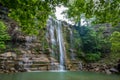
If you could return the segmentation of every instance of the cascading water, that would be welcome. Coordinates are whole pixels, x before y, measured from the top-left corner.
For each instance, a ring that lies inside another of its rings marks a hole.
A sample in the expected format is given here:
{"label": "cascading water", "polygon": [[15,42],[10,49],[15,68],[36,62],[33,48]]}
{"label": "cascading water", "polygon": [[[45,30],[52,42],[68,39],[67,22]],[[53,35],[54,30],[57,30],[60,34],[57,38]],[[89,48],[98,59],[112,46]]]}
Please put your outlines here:
{"label": "cascading water", "polygon": [[26,53],[25,55],[24,53],[23,58],[23,63],[24,61],[23,66],[25,70],[29,70],[29,58]]}
{"label": "cascading water", "polygon": [[58,21],[57,34],[59,46],[60,58],[60,69],[61,71],[65,69],[64,66],[65,61],[64,63],[65,60],[65,56],[64,53],[65,55],[64,44],[62,32],[62,25],[60,21]]}
{"label": "cascading water", "polygon": [[[63,70],[65,69],[64,64],[65,66],[65,53],[64,44],[62,32],[62,26],[61,21],[54,20],[53,18],[49,18],[47,24],[47,38],[50,45],[51,51],[51,57],[58,59],[57,56],[59,56],[59,65],[58,70],[62,71]],[[53,67],[55,66],[52,66],[56,63],[55,62],[51,60],[51,64],[52,68],[50,69],[55,70]],[[59,50],[59,54],[57,53],[58,51],[56,48],[60,49]]]}
{"label": "cascading water", "polygon": [[73,28],[71,28],[69,29],[70,33],[70,47],[71,55],[70,53],[71,59],[71,60],[75,60],[74,48],[73,44],[74,46],[73,37]]}
{"label": "cascading water", "polygon": [[[55,49],[54,48],[56,43],[55,34],[54,36],[55,30],[55,25],[53,23],[52,18],[49,18],[47,22],[47,29],[48,33],[47,31],[47,37],[49,44],[49,46],[51,50],[51,55],[50,56],[55,58]],[[51,68],[49,69],[54,70],[54,62],[51,58]]]}
{"label": "cascading water", "polygon": [[[28,53],[26,53],[23,55],[23,59],[24,65],[23,63],[24,69],[29,70],[29,66],[32,65],[32,61],[28,58],[30,58]],[[32,36],[33,37],[27,36],[26,39],[26,44],[25,42],[26,48],[24,49],[29,50],[30,49],[30,45],[32,41],[36,39],[36,37]]]}

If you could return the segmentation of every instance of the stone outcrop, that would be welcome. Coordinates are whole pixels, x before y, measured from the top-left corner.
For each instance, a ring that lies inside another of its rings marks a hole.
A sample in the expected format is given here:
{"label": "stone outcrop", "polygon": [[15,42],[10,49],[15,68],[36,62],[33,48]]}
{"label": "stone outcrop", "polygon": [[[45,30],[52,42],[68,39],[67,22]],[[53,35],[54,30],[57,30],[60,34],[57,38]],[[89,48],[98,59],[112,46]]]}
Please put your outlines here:
{"label": "stone outcrop", "polygon": [[99,72],[110,74],[115,73],[120,73],[119,68],[119,62],[116,66],[104,64],[96,63],[90,63],[88,64],[83,64],[83,66],[82,70],[85,71]]}

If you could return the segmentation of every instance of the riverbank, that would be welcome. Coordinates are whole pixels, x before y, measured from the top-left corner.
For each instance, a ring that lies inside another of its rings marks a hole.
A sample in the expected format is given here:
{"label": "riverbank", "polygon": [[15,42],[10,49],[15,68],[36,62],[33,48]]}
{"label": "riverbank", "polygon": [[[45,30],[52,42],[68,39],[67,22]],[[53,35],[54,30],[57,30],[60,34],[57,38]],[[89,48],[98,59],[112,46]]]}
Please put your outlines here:
{"label": "riverbank", "polygon": [[104,64],[94,63],[88,63],[90,64],[85,64],[83,65],[83,69],[82,70],[84,71],[97,72],[109,74],[118,73],[120,73],[119,69],[117,68],[119,68],[118,63],[116,66],[108,64]]}
{"label": "riverbank", "polygon": [[[67,68],[66,67],[67,71],[80,71],[95,72],[101,73],[112,74],[119,74],[120,73],[119,69],[120,67],[118,63],[116,66],[106,64],[92,63],[88,63],[86,64],[82,64],[82,67],[72,64],[71,68],[70,66],[69,69]],[[24,72],[28,72],[32,70],[30,70],[28,69],[29,70],[22,68],[21,69],[19,65],[16,66],[12,67],[5,66],[7,67],[5,67],[1,66],[0,69],[0,73],[11,73]],[[50,71],[50,69],[46,69],[46,66],[42,66],[41,70],[40,68],[39,70],[36,66],[34,70],[33,69],[32,71],[36,70],[34,71]],[[16,68],[14,67],[18,67],[18,69]]]}

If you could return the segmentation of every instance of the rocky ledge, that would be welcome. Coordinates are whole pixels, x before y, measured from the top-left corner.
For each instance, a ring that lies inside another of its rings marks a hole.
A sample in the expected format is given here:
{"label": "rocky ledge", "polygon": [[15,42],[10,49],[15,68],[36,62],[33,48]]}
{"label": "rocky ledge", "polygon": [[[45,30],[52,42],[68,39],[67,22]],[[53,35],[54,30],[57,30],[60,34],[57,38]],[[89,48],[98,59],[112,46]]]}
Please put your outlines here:
{"label": "rocky ledge", "polygon": [[96,63],[83,64],[83,66],[82,70],[85,71],[97,72],[108,73],[106,74],[118,73],[119,75],[120,71],[120,61],[118,61],[118,64],[116,66],[104,64]]}

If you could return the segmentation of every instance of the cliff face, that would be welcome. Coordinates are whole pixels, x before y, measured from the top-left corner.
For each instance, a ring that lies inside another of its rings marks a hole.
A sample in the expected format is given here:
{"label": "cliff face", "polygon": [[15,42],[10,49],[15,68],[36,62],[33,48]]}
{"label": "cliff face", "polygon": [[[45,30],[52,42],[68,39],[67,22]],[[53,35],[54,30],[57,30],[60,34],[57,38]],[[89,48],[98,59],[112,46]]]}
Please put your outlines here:
{"label": "cliff face", "polygon": [[[32,60],[33,65],[31,65],[29,66],[33,69],[37,69],[36,67],[40,66],[39,67],[38,71],[39,70],[51,70],[51,61],[54,61],[54,70],[57,70],[58,69],[59,61],[58,59],[51,56],[52,49],[50,48],[51,44],[50,39],[46,39],[46,32],[47,30],[45,28],[39,31],[39,35],[37,36],[30,36],[25,34],[21,32],[20,28],[16,22],[10,19],[6,19],[5,22],[8,28],[8,32],[11,37],[12,38],[8,41],[6,43],[7,48],[3,52],[3,54],[2,52],[0,56],[1,61],[0,65],[4,67],[5,69],[6,67],[5,71],[10,69],[11,70],[12,68],[17,70],[18,71],[24,71],[24,68],[21,69],[21,61],[22,63],[23,67],[26,62],[26,60],[31,63]],[[65,39],[68,34],[69,36],[70,30],[68,30],[69,25],[67,23],[63,22],[62,21],[62,26],[64,26],[63,33],[64,35],[63,36]],[[66,38],[65,41],[63,44],[66,44],[64,45],[69,47],[65,48],[67,49],[71,48],[69,46],[67,43]],[[59,57],[59,53],[57,51],[57,57]],[[6,65],[6,64],[9,64],[7,68]],[[58,48],[57,46],[56,49]],[[66,66],[67,68],[67,63]],[[5,59],[5,63],[4,61]],[[2,70],[4,70],[3,68]],[[69,44],[69,41],[68,42]],[[6,58],[3,58],[4,57]]]}
{"label": "cliff face", "polygon": [[105,24],[99,24],[95,26],[94,27],[94,28],[97,32],[101,27],[103,35],[106,37],[106,36],[110,36],[112,32],[112,25],[111,25],[107,23]]}
{"label": "cliff face", "polygon": [[[5,51],[0,55],[0,72],[10,72],[25,71],[27,70],[26,66],[23,65],[27,63],[28,63],[30,69],[33,70],[50,70],[54,68],[56,70],[58,70],[59,62],[60,61],[55,58],[51,57],[51,53],[52,51],[50,47],[50,39],[48,39],[48,42],[45,35],[46,33],[46,29],[42,30],[40,30],[40,32],[39,36],[29,36],[24,34],[20,31],[20,27],[13,21],[11,20],[7,21],[6,22],[8,28],[8,32],[12,39],[7,42],[6,43],[7,47]],[[64,42],[65,46],[66,54],[66,61],[65,68],[68,70],[81,70],[88,71],[101,72],[108,73],[105,71],[110,71],[111,69],[111,65],[104,65],[97,63],[99,64],[85,64],[76,59],[76,60],[74,59],[76,55],[74,50],[72,36],[72,27],[71,25],[67,25],[67,23],[62,22],[64,23],[63,26],[64,26],[63,31]],[[110,34],[111,33],[110,28],[111,27],[107,27],[103,33],[103,35],[105,31],[106,32]],[[54,61],[54,65],[51,69],[51,61]],[[97,27],[96,30],[97,32]],[[75,54],[72,54],[73,53]]]}
{"label": "cliff face", "polygon": [[[38,36],[30,36],[23,33],[18,25],[18,23],[7,17],[8,18],[3,19],[2,17],[2,19],[5,23],[7,25],[8,33],[10,36],[11,37],[10,40],[6,41],[6,49],[3,50],[0,54],[0,72],[7,72],[11,71],[9,72],[20,71],[26,71],[24,66],[26,63],[32,63],[28,61],[30,61],[34,62],[35,65],[31,65],[30,67],[32,68],[31,66],[36,66],[36,67],[39,66],[39,63],[43,63],[45,62],[45,66],[44,64],[42,66],[44,67],[43,70],[47,70],[48,68],[46,69],[47,64],[46,63],[49,63],[50,59],[49,57],[49,53],[50,53],[48,48],[45,48],[47,45],[48,44],[44,42],[46,42],[45,37],[43,39],[43,36],[45,36],[44,31],[45,30],[40,30],[40,32],[42,31],[42,33]],[[45,46],[42,44],[45,43]],[[34,67],[33,67],[34,70],[35,67]],[[26,64],[28,65],[30,64]],[[40,69],[42,69],[41,67]]]}
{"label": "cliff face", "polygon": [[[44,47],[42,43],[46,42],[44,41],[42,41],[42,39],[36,36],[30,36],[26,35],[21,32],[19,27],[14,23],[10,23],[10,20],[8,24],[6,21],[6,23],[8,26],[8,32],[11,37],[11,39],[10,40],[6,42],[6,47],[5,51],[2,51],[4,52],[0,54],[0,72],[16,72],[21,71],[19,72],[25,71],[28,69],[25,67],[30,66],[28,67],[32,70],[47,70],[51,67],[49,67],[51,58],[50,59],[49,53],[50,53],[48,48],[44,49]],[[45,47],[47,45],[46,43]]]}

